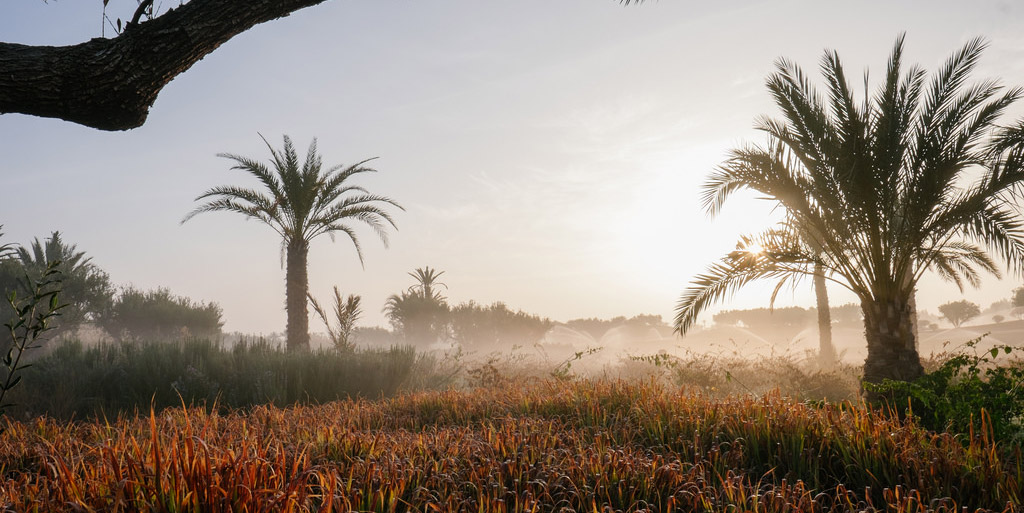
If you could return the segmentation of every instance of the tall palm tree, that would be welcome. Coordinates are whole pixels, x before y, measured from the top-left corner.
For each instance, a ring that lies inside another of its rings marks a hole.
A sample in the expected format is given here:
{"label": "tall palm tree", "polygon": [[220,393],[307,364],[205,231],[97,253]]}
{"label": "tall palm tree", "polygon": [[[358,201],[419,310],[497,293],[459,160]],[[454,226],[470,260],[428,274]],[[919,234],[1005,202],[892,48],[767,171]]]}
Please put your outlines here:
{"label": "tall palm tree", "polygon": [[[830,303],[828,296],[826,271],[820,263],[814,263],[812,271],[812,283],[816,301],[816,310],[818,323],[819,343],[818,362],[823,367],[832,367],[837,361],[838,357],[832,339]],[[803,234],[800,242],[805,246],[805,250],[813,254],[820,253],[823,249],[818,247],[813,237]],[[787,223],[797,223],[795,219],[790,219]],[[797,230],[800,226],[794,226]]]}
{"label": "tall palm tree", "polygon": [[[915,286],[928,268],[961,287],[965,282],[977,286],[981,270],[999,276],[998,267],[982,246],[1005,261],[1012,273],[1024,270],[1024,222],[1013,201],[1024,190],[1024,121],[1005,128],[995,123],[1004,111],[1023,95],[1020,88],[1004,90],[994,81],[965,85],[986,44],[976,38],[952,55],[926,85],[926,73],[916,66],[902,71],[903,36],[896,40],[886,74],[876,93],[856,102],[837,53],[828,51],[820,64],[828,90],[820,96],[798,66],[781,59],[766,84],[784,116],[780,119],[761,118],[757,127],[768,135],[767,146],[752,145],[733,151],[730,158],[711,175],[704,188],[704,207],[713,215],[735,191],[750,189],[776,202],[795,221],[749,238],[767,249],[755,256],[732,252],[695,279],[679,301],[674,325],[684,333],[707,306],[756,278],[786,279],[813,274],[814,265],[820,265],[826,277],[856,294],[860,300],[868,346],[863,379],[874,384],[884,379],[911,380],[923,374],[912,326],[911,300]],[[810,240],[820,252],[807,251],[801,240]]]}
{"label": "tall palm tree", "polygon": [[336,233],[341,232],[351,239],[362,264],[363,254],[352,222],[363,223],[373,229],[387,247],[386,225],[397,228],[386,206],[403,208],[390,198],[369,193],[362,187],[350,184],[349,179],[358,174],[376,171],[364,166],[371,158],[349,166],[338,165],[323,170],[321,156],[317,154],[316,139],[311,142],[304,162],[300,162],[290,137],[284,136],[284,150],[277,151],[263,138],[271,154],[271,167],[246,157],[224,153],[217,155],[235,161],[234,169],[242,170],[259,180],[262,189],[227,186],[214,187],[197,197],[196,201],[209,200],[184,216],[183,223],[200,213],[219,211],[235,212],[249,219],[256,219],[271,227],[282,238],[282,249],[286,257],[286,275],[287,347],[291,350],[309,348],[307,297],[308,293],[307,257],[311,240],[326,233],[333,240]]}
{"label": "tall palm tree", "polygon": [[824,367],[832,367],[836,362],[838,357],[832,339],[830,303],[827,288],[827,282],[823,265],[815,264],[813,271],[813,286],[815,294],[819,336],[819,346],[818,361]]}

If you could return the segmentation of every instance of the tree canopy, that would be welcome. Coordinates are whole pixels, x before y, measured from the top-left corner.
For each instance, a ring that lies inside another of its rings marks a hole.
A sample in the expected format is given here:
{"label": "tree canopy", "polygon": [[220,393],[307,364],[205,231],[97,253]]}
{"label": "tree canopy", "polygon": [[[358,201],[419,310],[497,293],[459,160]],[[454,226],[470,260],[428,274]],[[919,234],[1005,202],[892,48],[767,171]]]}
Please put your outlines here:
{"label": "tree canopy", "polygon": [[1002,126],[998,118],[1024,94],[1021,87],[1003,88],[995,80],[967,83],[987,43],[973,39],[954,53],[929,81],[920,66],[903,67],[903,36],[895,43],[883,78],[876,91],[857,97],[837,52],[826,52],[820,66],[827,90],[822,95],[797,65],[781,58],[766,84],[782,114],[780,118],[761,117],[756,127],[767,135],[768,145],[748,145],[733,151],[729,159],[708,177],[702,201],[708,214],[715,215],[736,191],[751,190],[776,203],[786,214],[787,221],[762,233],[742,237],[737,248],[696,278],[678,302],[675,328],[684,333],[709,305],[755,279],[778,279],[778,286],[811,275],[819,267],[829,279],[855,293],[860,301],[868,344],[865,379],[870,382],[914,379],[923,372],[915,344],[913,292],[924,271],[932,270],[958,285],[979,286],[981,273],[1001,274],[991,254],[1003,260],[1014,274],[1024,270],[1024,222],[1015,201],[1024,191],[1024,121]]}

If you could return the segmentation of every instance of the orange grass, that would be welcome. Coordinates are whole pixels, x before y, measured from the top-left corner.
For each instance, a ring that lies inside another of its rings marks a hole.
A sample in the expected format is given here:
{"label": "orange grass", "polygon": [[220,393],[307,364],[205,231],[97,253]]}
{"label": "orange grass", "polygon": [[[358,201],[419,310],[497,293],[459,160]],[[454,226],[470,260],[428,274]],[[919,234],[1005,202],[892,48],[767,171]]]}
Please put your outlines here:
{"label": "orange grass", "polygon": [[829,511],[958,512],[965,507],[1014,512],[1022,496],[1021,455],[986,438],[983,426],[972,440],[962,441],[947,434],[935,434],[850,403],[813,407],[778,397],[707,399],[651,383],[605,382],[549,383],[518,389],[415,393],[380,401],[348,400],[320,406],[264,407],[224,415],[182,408],[111,422],[62,423],[46,419],[7,423],[0,440],[0,508],[12,511],[456,511],[490,512],[721,511],[794,512]]}

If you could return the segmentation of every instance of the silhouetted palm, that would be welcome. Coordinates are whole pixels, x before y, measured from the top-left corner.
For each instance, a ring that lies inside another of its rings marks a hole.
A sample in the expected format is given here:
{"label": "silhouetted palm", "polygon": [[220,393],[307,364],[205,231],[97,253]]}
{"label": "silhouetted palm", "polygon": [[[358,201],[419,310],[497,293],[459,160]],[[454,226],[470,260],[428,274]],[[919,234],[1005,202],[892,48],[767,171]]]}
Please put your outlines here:
{"label": "silhouetted palm", "polygon": [[[831,317],[827,286],[826,271],[819,261],[813,265],[812,274],[812,283],[815,296],[819,338],[819,344],[818,361],[821,366],[826,367],[833,366],[837,360],[837,353],[832,342]],[[802,235],[800,241],[806,251],[812,254],[820,253],[823,249],[817,246],[813,237]],[[795,219],[790,219],[786,223],[795,223]],[[798,232],[799,226],[795,226]]]}
{"label": "silhouetted palm", "polygon": [[54,268],[61,278],[61,300],[67,304],[55,321],[56,334],[61,334],[80,325],[84,321],[91,320],[111,304],[114,291],[107,274],[93,263],[84,251],[79,251],[76,244],[66,244],[59,231],[54,231],[45,242],[36,237],[28,247],[18,246],[16,255],[22,269],[16,271],[20,275],[27,273],[37,278],[42,276],[52,263],[58,263]]}
{"label": "silhouetted palm", "polygon": [[387,246],[386,225],[396,226],[385,206],[402,207],[387,197],[370,194],[362,187],[348,184],[348,180],[356,174],[376,171],[364,166],[371,158],[346,167],[339,165],[323,170],[321,158],[316,152],[316,139],[311,143],[304,162],[300,162],[290,138],[284,135],[284,149],[278,152],[264,139],[271,153],[272,170],[262,163],[248,158],[231,154],[218,154],[237,163],[231,168],[247,172],[260,181],[262,190],[230,186],[215,187],[197,197],[196,201],[214,198],[187,214],[182,223],[200,213],[216,211],[234,212],[265,223],[281,236],[283,249],[286,256],[286,275],[287,345],[289,349],[309,349],[307,300],[308,292],[307,259],[310,241],[325,233],[333,239],[335,232],[345,233],[353,243],[361,263],[363,256],[356,233],[350,222],[358,222],[370,226]]}
{"label": "silhouetted palm", "polygon": [[815,264],[813,271],[813,286],[815,294],[819,336],[819,344],[818,361],[824,367],[830,367],[836,363],[838,356],[832,340],[831,319],[830,305],[824,268],[821,264]]}
{"label": "silhouetted palm", "polygon": [[408,274],[418,282],[402,293],[389,296],[383,310],[394,328],[410,343],[424,345],[433,343],[447,336],[449,307],[444,296],[434,288],[438,285],[448,287],[437,280],[445,271],[438,272],[428,266],[423,268],[418,268]]}
{"label": "silhouetted palm", "polygon": [[29,247],[17,247],[18,258],[25,267],[42,269],[52,262],[61,261],[62,273],[66,275],[82,271],[92,266],[90,257],[86,257],[85,252],[77,250],[77,246],[73,244],[69,245],[64,243],[59,231],[54,231],[44,244],[36,237]]}
{"label": "silhouetted palm", "polygon": [[[828,95],[820,97],[797,65],[781,59],[767,86],[784,115],[783,119],[762,119],[757,127],[769,135],[768,145],[741,148],[709,178],[704,191],[704,206],[713,215],[736,190],[751,189],[777,202],[794,222],[750,238],[768,249],[755,258],[733,252],[696,279],[680,300],[675,321],[677,329],[685,332],[708,305],[756,278],[789,279],[812,273],[819,264],[828,278],[855,293],[861,302],[868,348],[864,377],[869,382],[916,379],[922,372],[914,338],[910,302],[915,285],[927,268],[962,287],[965,282],[977,286],[981,270],[998,275],[998,268],[979,243],[1003,259],[1015,274],[1024,268],[1024,236],[1022,220],[1013,201],[1024,181],[1024,122],[1007,128],[996,126],[996,120],[1023,92],[1017,87],[1004,92],[992,81],[968,87],[964,84],[985,46],[981,40],[973,40],[952,56],[926,87],[924,71],[914,66],[904,74],[901,68],[903,37],[897,39],[884,80],[876,94],[859,103],[854,98],[836,52],[826,53],[822,65]],[[821,253],[808,252],[801,240],[811,240]]]}
{"label": "silhouetted palm", "polygon": [[446,299],[439,292],[434,290],[435,285],[439,285],[444,286],[447,290],[447,285],[438,281],[439,276],[445,273],[442,271],[438,271],[428,266],[422,268],[418,268],[408,274],[418,281],[417,285],[410,287],[410,291],[418,292],[422,297],[442,301]]}
{"label": "silhouetted palm", "polygon": [[[14,257],[17,253],[17,246],[12,243],[5,243],[0,245],[0,261],[5,260],[3,259]],[[2,230],[3,226],[4,225],[0,225],[0,237],[4,236]]]}

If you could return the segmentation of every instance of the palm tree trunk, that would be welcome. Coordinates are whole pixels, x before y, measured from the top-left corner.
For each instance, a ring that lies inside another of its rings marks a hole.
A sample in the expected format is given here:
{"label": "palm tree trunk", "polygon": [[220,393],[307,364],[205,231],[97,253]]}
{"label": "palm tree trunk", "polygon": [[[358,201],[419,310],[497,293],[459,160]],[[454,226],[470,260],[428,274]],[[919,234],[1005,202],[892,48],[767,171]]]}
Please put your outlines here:
{"label": "palm tree trunk", "polygon": [[870,383],[879,383],[885,379],[904,381],[911,381],[921,376],[923,371],[916,345],[912,323],[914,313],[910,308],[909,297],[895,297],[862,302],[862,312],[864,316],[865,334],[868,344],[868,352],[864,368],[864,381]]}
{"label": "palm tree trunk", "polygon": [[286,261],[286,301],[287,323],[286,331],[287,347],[288,351],[302,351],[309,350],[310,343],[308,313],[307,307],[308,277],[307,261],[308,255],[308,245],[304,240],[288,243]]}
{"label": "palm tree trunk", "polygon": [[910,298],[908,304],[911,311],[911,318],[912,328],[915,344],[915,348],[919,353],[920,350],[919,320],[916,305],[916,286],[911,292]]}
{"label": "palm tree trunk", "polygon": [[911,322],[915,345],[915,349],[920,350],[919,325],[919,321],[917,312],[916,297],[916,286],[911,284],[910,282],[914,273],[912,268],[910,268],[906,271],[903,285],[911,287],[908,304],[911,314]]}
{"label": "palm tree trunk", "polygon": [[820,264],[815,264],[814,270],[813,281],[816,298],[816,304],[818,320],[819,334],[819,363],[824,367],[831,367],[836,363],[837,355],[832,340],[830,308],[827,288],[824,273]]}

